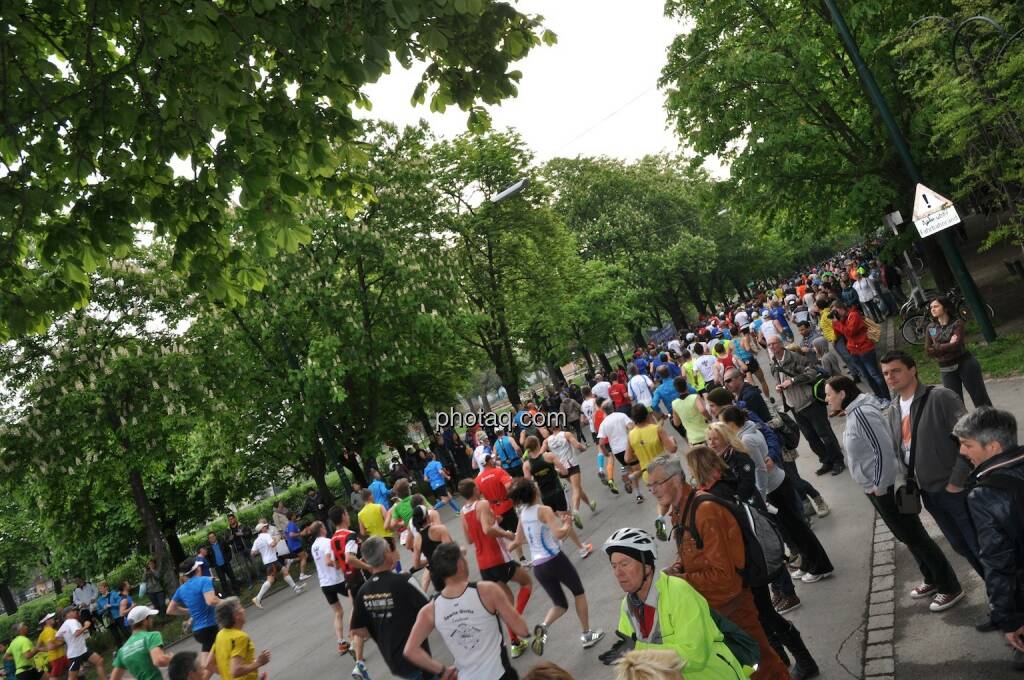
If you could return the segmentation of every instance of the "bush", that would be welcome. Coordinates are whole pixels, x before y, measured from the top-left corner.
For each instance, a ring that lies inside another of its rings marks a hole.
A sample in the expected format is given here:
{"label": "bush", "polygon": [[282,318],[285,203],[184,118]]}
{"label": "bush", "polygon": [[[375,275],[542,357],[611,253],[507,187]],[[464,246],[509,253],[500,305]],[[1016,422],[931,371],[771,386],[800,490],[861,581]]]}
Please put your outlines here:
{"label": "bush", "polygon": [[59,596],[53,593],[29,601],[21,605],[15,614],[0,616],[0,639],[7,639],[11,634],[11,628],[15,622],[23,622],[27,624],[30,632],[29,636],[34,640],[41,627],[38,622],[46,614],[54,611],[70,602],[70,590],[68,592]]}

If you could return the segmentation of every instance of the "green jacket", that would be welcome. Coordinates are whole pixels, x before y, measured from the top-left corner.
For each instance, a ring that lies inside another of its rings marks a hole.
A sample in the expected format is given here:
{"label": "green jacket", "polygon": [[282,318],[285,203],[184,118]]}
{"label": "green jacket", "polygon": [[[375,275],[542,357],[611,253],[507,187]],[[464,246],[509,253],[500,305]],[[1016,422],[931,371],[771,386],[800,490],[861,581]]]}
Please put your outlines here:
{"label": "green jacket", "polygon": [[[683,677],[687,680],[744,680],[748,675],[725,643],[723,635],[712,619],[707,601],[686,580],[660,573],[653,586],[657,591],[657,605],[658,625],[653,632],[655,638],[645,641],[636,635],[636,649],[655,648],[666,648],[675,650],[684,661]],[[634,621],[624,597],[620,607],[619,632],[631,639],[635,634]]]}

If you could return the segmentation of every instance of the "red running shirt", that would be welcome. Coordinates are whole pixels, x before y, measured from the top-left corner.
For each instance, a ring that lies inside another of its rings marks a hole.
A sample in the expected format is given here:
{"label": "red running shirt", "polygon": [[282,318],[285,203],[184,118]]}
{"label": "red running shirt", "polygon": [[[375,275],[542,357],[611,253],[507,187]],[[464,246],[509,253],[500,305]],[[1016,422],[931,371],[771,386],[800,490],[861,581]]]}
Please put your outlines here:
{"label": "red running shirt", "polygon": [[502,565],[510,560],[510,556],[500,541],[495,537],[486,535],[483,530],[476,511],[476,502],[463,506],[462,513],[467,528],[468,538],[473,542],[476,554],[478,568],[482,570]]}

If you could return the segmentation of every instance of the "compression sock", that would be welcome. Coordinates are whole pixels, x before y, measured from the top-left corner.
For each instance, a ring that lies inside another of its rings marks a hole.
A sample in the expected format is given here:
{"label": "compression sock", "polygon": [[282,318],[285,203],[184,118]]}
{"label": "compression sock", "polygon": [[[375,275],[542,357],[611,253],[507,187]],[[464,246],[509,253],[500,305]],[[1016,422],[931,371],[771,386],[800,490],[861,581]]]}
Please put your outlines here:
{"label": "compression sock", "polygon": [[516,610],[520,615],[524,612],[532,593],[532,587],[528,586],[522,586],[518,591],[516,599]]}
{"label": "compression sock", "polygon": [[445,501],[443,500],[438,500],[434,505],[434,510],[439,510],[444,504],[445,506]]}
{"label": "compression sock", "polygon": [[287,584],[294,589],[294,588],[298,587],[297,586],[293,579],[289,574],[285,574],[283,578],[286,583]]}
{"label": "compression sock", "polygon": [[264,581],[255,599],[258,601],[262,601],[263,597],[267,594],[272,584],[268,581]]}

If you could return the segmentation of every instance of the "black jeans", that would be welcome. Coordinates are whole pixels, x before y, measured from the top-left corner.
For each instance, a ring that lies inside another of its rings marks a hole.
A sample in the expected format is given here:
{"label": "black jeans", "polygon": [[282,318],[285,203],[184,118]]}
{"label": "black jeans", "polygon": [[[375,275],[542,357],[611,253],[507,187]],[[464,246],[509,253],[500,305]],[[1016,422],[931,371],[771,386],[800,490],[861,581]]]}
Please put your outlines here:
{"label": "black jeans", "polygon": [[924,507],[933,517],[952,548],[966,559],[980,576],[984,579],[984,568],[979,558],[980,551],[977,535],[967,504],[967,492],[952,493],[942,489],[936,492],[922,491],[922,502]]}
{"label": "black jeans", "polygon": [[980,364],[974,355],[968,354],[959,360],[957,371],[947,372],[941,372],[941,381],[943,386],[957,393],[963,402],[964,387],[970,396],[975,408],[984,405],[991,406],[992,402],[987,392]]}
{"label": "black jeans", "polygon": [[953,594],[960,592],[961,586],[955,572],[939,546],[931,538],[922,523],[918,514],[908,514],[900,513],[896,505],[893,488],[890,486],[882,497],[868,493],[867,497],[895,538],[906,546],[914,558],[926,584],[934,585],[940,593]]}
{"label": "black jeans", "polygon": [[801,557],[801,570],[813,574],[823,574],[832,572],[834,568],[826,551],[806,522],[799,500],[790,480],[787,478],[782,484],[768,495],[768,500],[779,510],[775,517],[784,540],[798,551]]}
{"label": "black jeans", "polygon": [[800,411],[794,411],[795,419],[802,433],[812,450],[823,465],[835,466],[843,463],[843,455],[838,440],[830,425],[825,404],[814,399]]}
{"label": "black jeans", "polygon": [[795,461],[784,461],[782,466],[787,476],[793,484],[796,491],[801,500],[805,500],[811,498],[817,498],[821,495],[811,483],[801,477]]}
{"label": "black jeans", "polygon": [[157,609],[163,616],[166,612],[166,592],[161,590],[162,591],[148,591],[147,594],[150,600],[152,607]]}
{"label": "black jeans", "polygon": [[230,594],[240,595],[240,584],[234,573],[230,562],[226,562],[224,565],[213,567],[224,589]]}

